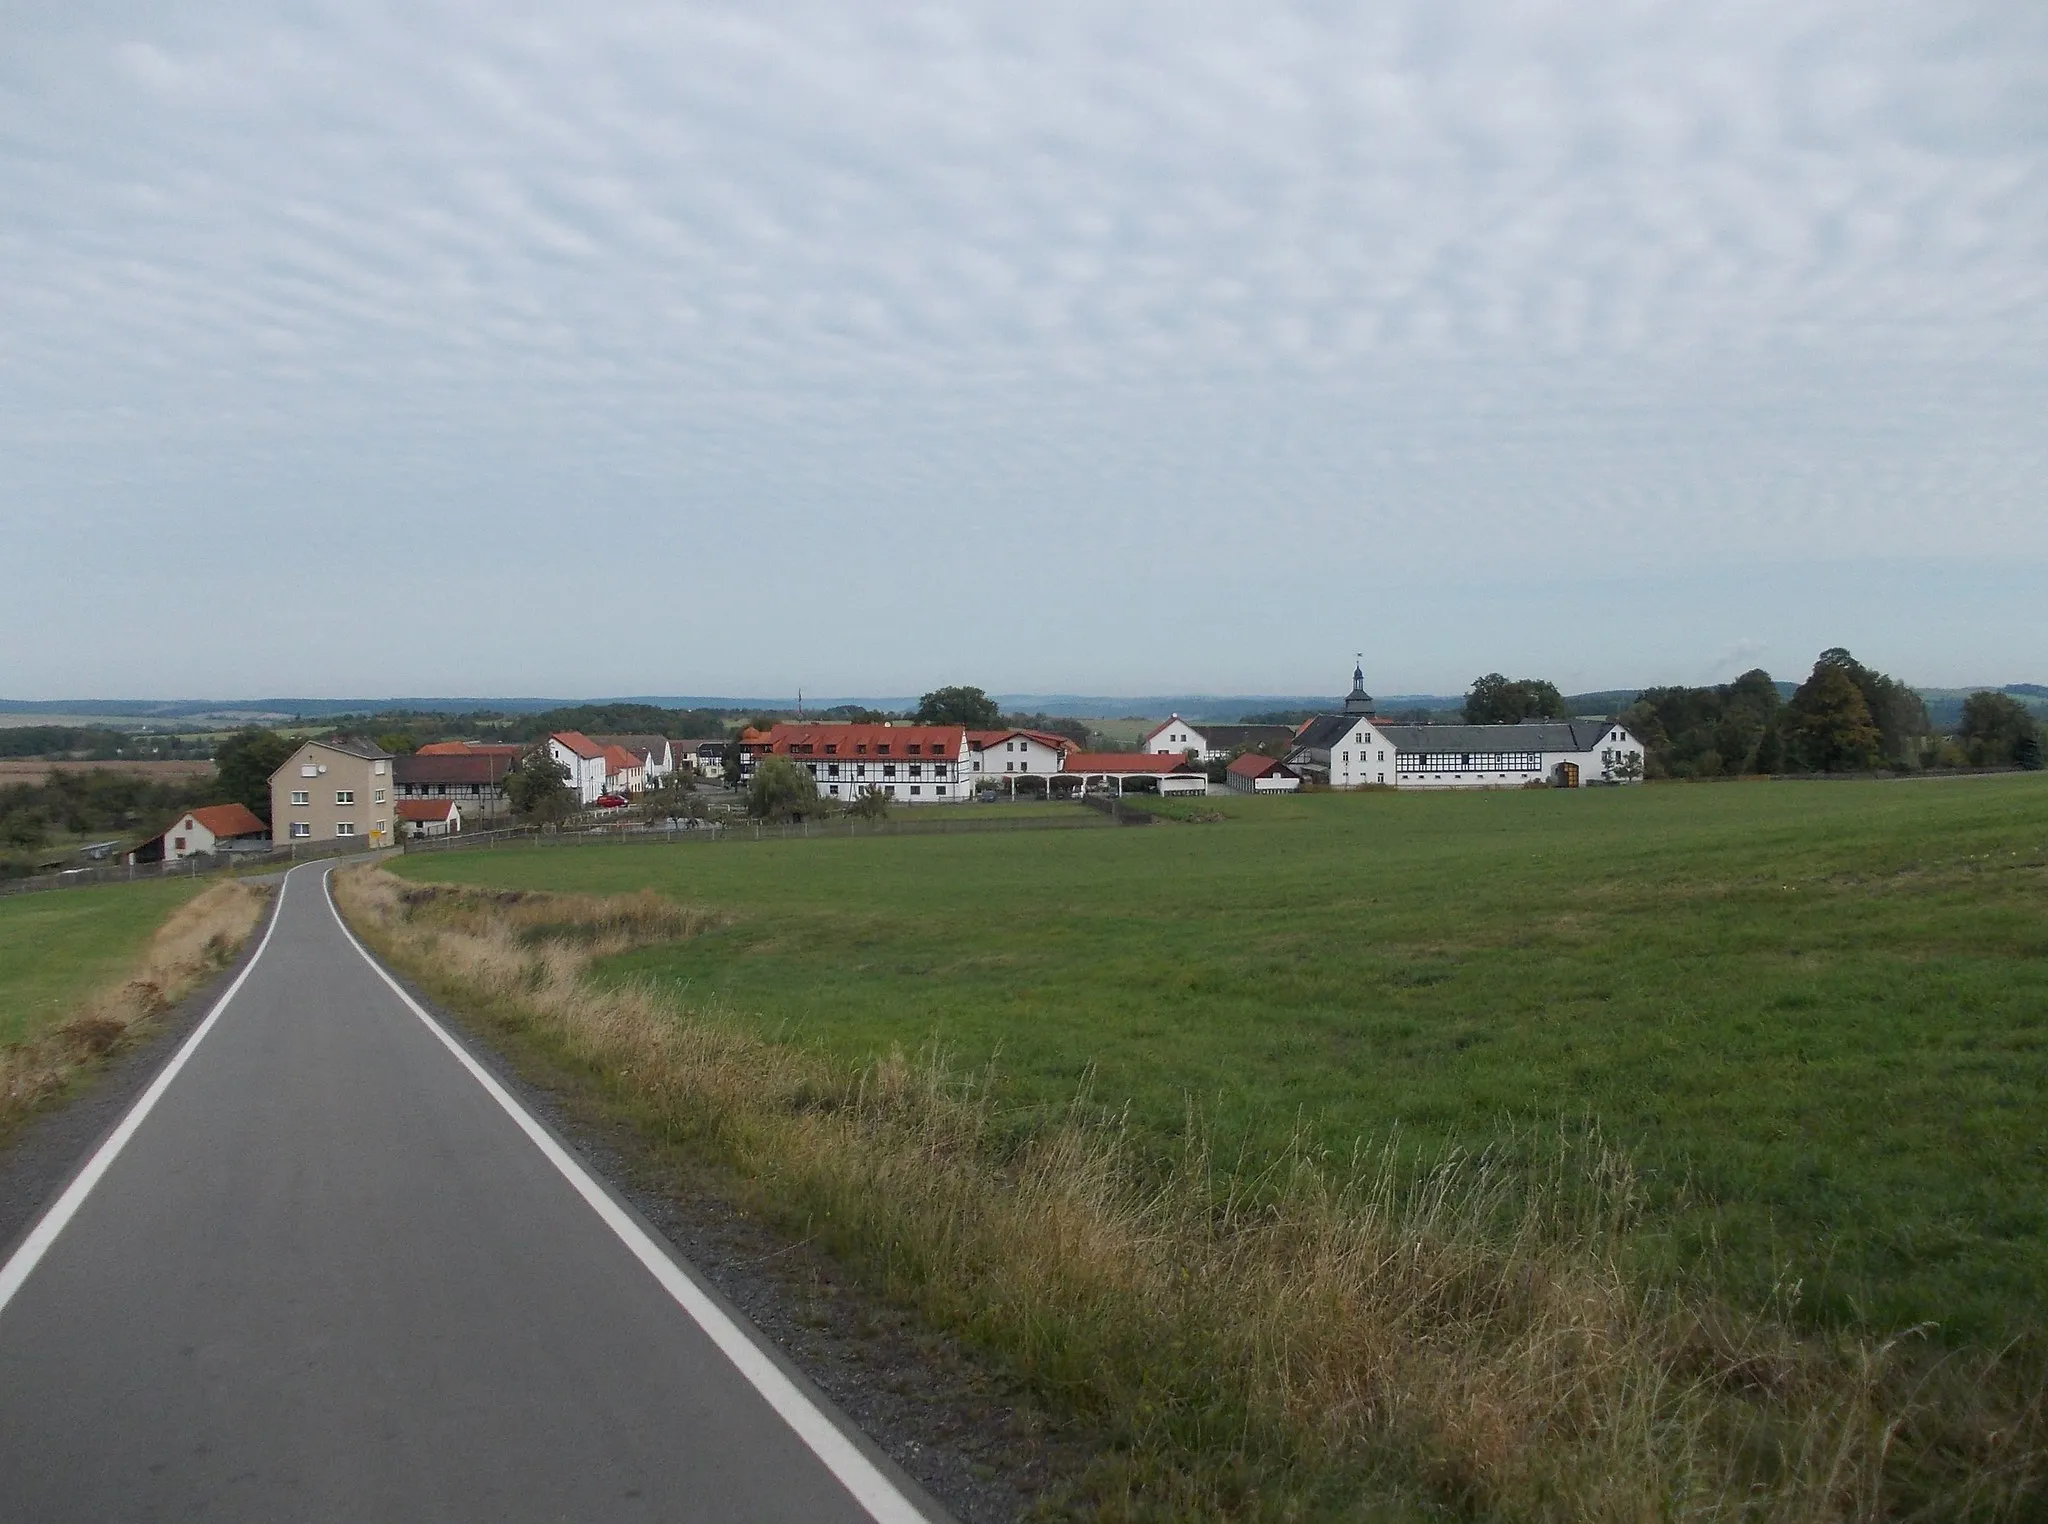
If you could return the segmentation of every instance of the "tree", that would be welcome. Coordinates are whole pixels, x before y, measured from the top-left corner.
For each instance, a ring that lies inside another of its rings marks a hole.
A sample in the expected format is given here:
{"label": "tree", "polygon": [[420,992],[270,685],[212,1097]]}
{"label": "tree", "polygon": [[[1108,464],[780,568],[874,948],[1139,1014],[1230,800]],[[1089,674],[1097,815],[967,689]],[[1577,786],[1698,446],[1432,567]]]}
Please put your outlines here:
{"label": "tree", "polygon": [[1907,684],[1863,666],[1846,648],[1829,648],[1819,656],[1817,666],[1830,666],[1843,672],[1858,687],[1880,736],[1878,752],[1881,759],[1899,767],[1918,766],[1932,738],[1932,726],[1923,701]]}
{"label": "tree", "polygon": [[2004,693],[1980,690],[1967,696],[1956,734],[1972,766],[2026,765],[2021,752],[2028,750],[2038,759],[2041,747],[2039,724],[2024,703]]}
{"label": "tree", "polygon": [[759,759],[748,789],[747,813],[757,819],[770,820],[797,819],[818,812],[819,801],[815,781],[806,768],[787,757],[771,755]]}
{"label": "tree", "polygon": [[271,817],[270,777],[297,749],[291,742],[274,731],[258,727],[248,727],[223,740],[216,749],[214,759],[221,792],[228,800],[241,803],[268,823]]}
{"label": "tree", "polygon": [[570,772],[544,745],[534,748],[505,778],[505,791],[515,813],[537,824],[560,823],[573,813],[578,802],[569,787]]}
{"label": "tree", "polygon": [[959,725],[965,728],[984,730],[998,728],[1003,720],[999,705],[978,687],[953,686],[940,688],[922,696],[914,718],[916,723],[927,725]]}
{"label": "tree", "polygon": [[380,734],[376,736],[376,745],[395,756],[412,755],[417,749],[417,743],[410,733],[401,731]]}
{"label": "tree", "polygon": [[743,774],[743,748],[737,738],[729,740],[721,756],[723,778],[728,787],[737,790],[742,782]]}
{"label": "tree", "polygon": [[1795,693],[1786,710],[1784,729],[1786,745],[1795,760],[1814,771],[1861,771],[1874,765],[1881,752],[1882,736],[1859,686],[1840,663],[1818,660],[1809,679]]}
{"label": "tree", "polygon": [[1532,679],[1510,680],[1496,671],[1476,679],[1464,700],[1463,715],[1466,724],[1514,723],[1528,719],[1569,719],[1569,711],[1559,690],[1550,682]]}
{"label": "tree", "polygon": [[887,817],[891,802],[890,797],[878,787],[870,785],[863,789],[847,807],[847,814],[870,820],[878,820]]}

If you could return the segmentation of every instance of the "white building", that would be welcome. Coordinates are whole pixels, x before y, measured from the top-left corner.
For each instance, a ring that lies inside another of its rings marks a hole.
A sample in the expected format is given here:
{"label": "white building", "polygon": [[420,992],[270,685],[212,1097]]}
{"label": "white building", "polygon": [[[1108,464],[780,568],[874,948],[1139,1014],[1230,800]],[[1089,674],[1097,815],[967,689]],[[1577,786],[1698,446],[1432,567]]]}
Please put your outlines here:
{"label": "white building", "polygon": [[675,773],[679,760],[675,755],[671,742],[666,737],[644,734],[593,735],[592,740],[604,746],[618,746],[634,754],[640,761],[641,787],[655,788]]}
{"label": "white building", "polygon": [[606,750],[580,731],[551,733],[546,743],[550,757],[568,770],[568,787],[582,805],[590,805],[606,791]]}
{"label": "white building", "polygon": [[1389,724],[1372,715],[1359,670],[1343,713],[1316,717],[1299,732],[1287,763],[1309,778],[1335,788],[1386,786],[1401,788],[1512,788],[1537,783],[1566,787],[1641,781],[1645,748],[1619,721],[1538,721],[1491,725],[1437,725]]}
{"label": "white building", "polygon": [[158,836],[128,856],[129,863],[172,861],[230,851],[265,851],[271,847],[270,828],[242,803],[205,806],[189,811]]}
{"label": "white building", "polygon": [[976,782],[992,782],[1014,793],[1020,779],[1036,779],[1039,790],[1048,786],[1052,777],[1062,772],[1068,757],[1075,749],[1069,738],[1050,733],[1017,729],[967,732],[971,770]]}
{"label": "white building", "polygon": [[1192,750],[1200,761],[1222,760],[1234,754],[1290,739],[1291,727],[1283,725],[1210,724],[1194,725],[1175,713],[1143,737],[1141,749],[1151,754],[1180,756]]}
{"label": "white building", "polygon": [[768,732],[746,731],[741,738],[743,783],[750,780],[761,757],[786,756],[809,770],[823,799],[850,803],[868,789],[875,789],[896,804],[967,803],[975,790],[964,727],[848,723],[778,724]]}

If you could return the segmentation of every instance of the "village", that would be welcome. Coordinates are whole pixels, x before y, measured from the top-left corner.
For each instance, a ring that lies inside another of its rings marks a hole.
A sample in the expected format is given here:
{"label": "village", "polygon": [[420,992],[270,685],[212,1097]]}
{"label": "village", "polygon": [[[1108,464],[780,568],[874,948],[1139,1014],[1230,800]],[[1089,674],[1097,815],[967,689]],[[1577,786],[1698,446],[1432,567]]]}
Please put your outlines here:
{"label": "village", "polygon": [[785,757],[811,779],[821,803],[851,806],[865,797],[889,806],[961,805],[1110,795],[1286,794],[1303,790],[1572,788],[1641,782],[1643,745],[1616,719],[1469,725],[1396,723],[1376,715],[1360,666],[1341,708],[1294,725],[1208,724],[1172,714],[1149,729],[1135,751],[1087,751],[1067,736],[1033,728],[919,724],[911,721],[786,721],[724,737],[688,738],[559,730],[531,743],[442,739],[401,755],[353,735],[305,740],[271,776],[271,823],[239,803],[195,808],[130,857],[134,863],[337,842],[374,847],[505,824],[514,808],[508,780],[535,751],[547,752],[578,811],[599,818],[679,782],[747,788],[764,759]]}

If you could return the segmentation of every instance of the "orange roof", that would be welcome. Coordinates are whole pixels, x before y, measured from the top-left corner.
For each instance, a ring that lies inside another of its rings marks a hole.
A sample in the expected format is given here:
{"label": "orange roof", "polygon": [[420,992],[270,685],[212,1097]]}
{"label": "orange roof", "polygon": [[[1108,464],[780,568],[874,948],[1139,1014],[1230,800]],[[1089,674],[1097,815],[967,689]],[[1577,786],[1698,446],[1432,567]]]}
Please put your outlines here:
{"label": "orange roof", "polygon": [[1290,771],[1277,759],[1253,753],[1245,753],[1231,761],[1227,770],[1232,775],[1254,778],[1263,777],[1277,769],[1290,775]]}
{"label": "orange roof", "polygon": [[397,801],[395,808],[399,819],[422,823],[442,821],[451,818],[456,807],[456,801],[445,799],[410,799]]}
{"label": "orange roof", "polygon": [[1174,754],[1132,753],[1071,753],[1065,759],[1063,770],[1068,773],[1158,773],[1163,774],[1202,771],[1187,763],[1182,756]]}
{"label": "orange roof", "polygon": [[613,745],[608,745],[603,748],[603,754],[608,774],[623,772],[644,766],[644,758],[624,747]]}
{"label": "orange roof", "polygon": [[510,743],[475,742],[463,740],[449,740],[426,744],[416,749],[415,755],[452,756],[482,756],[500,754],[518,757],[526,748]]}
{"label": "orange roof", "polygon": [[1020,737],[1037,742],[1056,752],[1070,751],[1075,744],[1070,737],[1021,728],[1004,729],[967,732],[968,742],[974,750],[987,750],[1011,737]]}
{"label": "orange roof", "polygon": [[257,834],[268,835],[271,829],[245,806],[238,802],[196,808],[189,812],[189,816],[218,839]]}
{"label": "orange roof", "polygon": [[554,732],[550,738],[562,744],[580,758],[589,759],[602,759],[605,751],[587,736],[578,731]]}
{"label": "orange roof", "polygon": [[770,752],[782,755],[890,756],[955,757],[961,753],[964,734],[962,727],[839,723],[778,724],[765,735],[751,731],[743,739],[756,744],[765,743]]}

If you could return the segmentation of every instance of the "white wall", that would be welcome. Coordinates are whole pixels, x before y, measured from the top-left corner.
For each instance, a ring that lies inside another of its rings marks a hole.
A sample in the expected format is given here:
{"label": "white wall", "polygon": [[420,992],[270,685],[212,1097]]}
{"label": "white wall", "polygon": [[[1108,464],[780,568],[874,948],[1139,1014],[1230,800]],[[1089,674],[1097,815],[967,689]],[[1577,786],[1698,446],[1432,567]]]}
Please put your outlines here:
{"label": "white wall", "polygon": [[550,737],[548,743],[549,754],[557,762],[567,767],[570,773],[568,786],[582,804],[592,804],[605,790],[605,765],[602,755],[588,759],[582,758],[560,741]]}
{"label": "white wall", "polygon": [[1032,775],[1045,778],[1058,772],[1060,753],[1047,745],[1027,737],[1011,737],[971,756],[979,765],[979,780],[1002,780],[1005,776]]}
{"label": "white wall", "polygon": [[1180,756],[1190,749],[1194,749],[1201,760],[1210,760],[1214,754],[1207,740],[1198,729],[1176,715],[1155,735],[1146,741],[1143,749],[1150,754]]}
{"label": "white wall", "polygon": [[1329,761],[1329,783],[1334,788],[1354,788],[1383,783],[1392,785],[1395,781],[1394,749],[1369,718],[1362,717],[1355,721],[1349,730],[1332,744]]}
{"label": "white wall", "polygon": [[[182,818],[164,834],[165,860],[176,860],[195,855],[209,854],[214,850],[216,843],[213,833],[189,815]],[[185,844],[182,848],[175,844],[181,837]]]}

